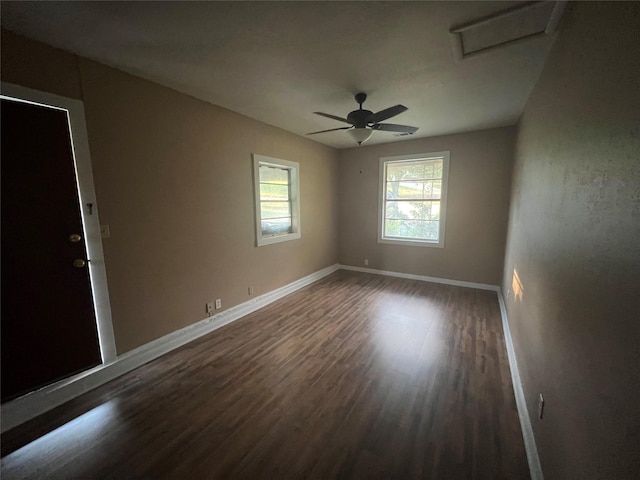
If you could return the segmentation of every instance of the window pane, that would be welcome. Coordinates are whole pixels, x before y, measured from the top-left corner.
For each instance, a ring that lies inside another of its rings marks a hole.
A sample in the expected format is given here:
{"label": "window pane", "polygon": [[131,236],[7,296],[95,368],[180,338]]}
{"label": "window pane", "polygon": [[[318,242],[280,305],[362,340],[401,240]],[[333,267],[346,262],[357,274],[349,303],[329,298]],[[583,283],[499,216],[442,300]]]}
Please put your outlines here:
{"label": "window pane", "polygon": [[442,180],[435,180],[431,183],[433,183],[433,193],[431,198],[435,198],[439,199],[441,198],[442,188]]}
{"label": "window pane", "polygon": [[424,164],[421,162],[399,162],[397,163],[393,163],[387,164],[387,180],[419,179],[425,179]]}
{"label": "window pane", "polygon": [[431,202],[431,220],[440,220],[440,208],[441,204],[438,200],[437,202]]}
{"label": "window pane", "polygon": [[427,179],[438,178],[435,172],[434,166],[434,162],[428,162],[425,166],[425,177],[423,178]]}
{"label": "window pane", "polygon": [[438,237],[439,221],[428,221],[403,219],[401,220],[385,220],[385,236],[390,237],[396,237],[409,239],[432,240],[437,241]]}
{"label": "window pane", "polygon": [[443,160],[439,160],[433,164],[434,168],[433,178],[442,178],[443,172],[442,174],[443,166]]}
{"label": "window pane", "polygon": [[412,182],[402,181],[397,181],[387,182],[387,188],[386,197],[388,200],[395,199],[439,199],[441,194],[441,180],[429,180],[427,181],[416,181]]}
{"label": "window pane", "polygon": [[265,220],[261,220],[261,229],[263,235],[269,235],[286,233],[290,233],[292,230],[292,222],[290,217],[284,218]]}
{"label": "window pane", "polygon": [[398,198],[399,190],[399,182],[393,181],[395,182],[387,182],[386,185],[386,199],[394,199]]}
{"label": "window pane", "polygon": [[287,169],[280,168],[263,165],[259,165],[259,176],[260,182],[265,182],[283,184],[289,184],[289,170]]}
{"label": "window pane", "polygon": [[289,187],[286,185],[262,184],[261,182],[260,187],[260,199],[263,201],[268,200],[289,201]]}
{"label": "window pane", "polygon": [[425,180],[442,178],[442,171],[443,159],[433,159],[431,160],[404,161],[387,163],[386,170],[386,181],[412,180]]}
{"label": "window pane", "polygon": [[388,219],[394,219],[398,220],[403,219],[426,220],[439,220],[440,210],[440,201],[386,201],[385,218]]}
{"label": "window pane", "polygon": [[398,198],[423,198],[424,190],[424,182],[408,182],[404,181],[399,183],[399,194]]}
{"label": "window pane", "polygon": [[269,201],[261,201],[261,219],[266,219],[282,217],[290,217],[291,215],[289,202]]}

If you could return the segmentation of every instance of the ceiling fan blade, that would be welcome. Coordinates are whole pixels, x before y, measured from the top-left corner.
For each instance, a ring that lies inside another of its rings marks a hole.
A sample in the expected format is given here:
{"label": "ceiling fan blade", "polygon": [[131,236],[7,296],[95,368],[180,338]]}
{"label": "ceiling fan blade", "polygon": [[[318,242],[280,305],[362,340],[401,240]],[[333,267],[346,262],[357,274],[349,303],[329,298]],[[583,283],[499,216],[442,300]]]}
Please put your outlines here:
{"label": "ceiling fan blade", "polygon": [[336,128],[324,130],[309,133],[306,135],[313,135],[315,134],[328,132],[342,130],[347,130],[353,128],[351,127],[338,127],[340,128]]}
{"label": "ceiling fan blade", "polygon": [[329,118],[340,121],[345,123],[352,124],[347,119],[333,115],[321,112],[312,112],[315,114]]}
{"label": "ceiling fan blade", "polygon": [[411,134],[415,133],[418,129],[418,127],[409,126],[405,125],[389,124],[374,124],[371,128],[375,130],[387,131],[394,132],[399,132]]}
{"label": "ceiling fan blade", "polygon": [[397,105],[375,113],[368,118],[368,123],[373,123],[377,124],[377,123],[385,120],[395,116],[409,109],[402,105]]}

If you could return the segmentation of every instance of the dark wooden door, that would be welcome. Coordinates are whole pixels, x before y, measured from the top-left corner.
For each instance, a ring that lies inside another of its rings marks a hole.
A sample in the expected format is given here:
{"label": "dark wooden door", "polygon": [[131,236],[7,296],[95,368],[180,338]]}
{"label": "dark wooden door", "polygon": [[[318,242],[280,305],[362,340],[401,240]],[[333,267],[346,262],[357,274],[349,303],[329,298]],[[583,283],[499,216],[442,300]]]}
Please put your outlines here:
{"label": "dark wooden door", "polygon": [[48,384],[99,364],[101,359],[88,266],[74,266],[74,261],[86,259],[86,251],[68,120],[66,111],[6,99],[2,99],[1,110],[1,280],[2,288],[1,311],[1,371],[2,403]]}

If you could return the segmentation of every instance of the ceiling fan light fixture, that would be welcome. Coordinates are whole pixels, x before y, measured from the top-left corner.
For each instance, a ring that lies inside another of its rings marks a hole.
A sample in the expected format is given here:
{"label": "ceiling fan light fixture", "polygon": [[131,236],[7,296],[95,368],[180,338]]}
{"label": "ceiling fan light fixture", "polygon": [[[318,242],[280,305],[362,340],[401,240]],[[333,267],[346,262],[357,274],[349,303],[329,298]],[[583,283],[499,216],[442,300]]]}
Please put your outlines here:
{"label": "ceiling fan light fixture", "polygon": [[373,134],[374,130],[367,128],[354,128],[347,131],[352,138],[360,145],[368,140]]}

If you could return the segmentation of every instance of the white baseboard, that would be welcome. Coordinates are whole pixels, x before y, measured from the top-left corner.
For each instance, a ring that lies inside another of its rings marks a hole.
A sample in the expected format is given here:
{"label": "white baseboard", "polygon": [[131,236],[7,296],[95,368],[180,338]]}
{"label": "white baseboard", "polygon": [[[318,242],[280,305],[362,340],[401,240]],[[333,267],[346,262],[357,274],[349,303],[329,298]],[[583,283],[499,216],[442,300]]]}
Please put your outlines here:
{"label": "white baseboard", "polygon": [[429,282],[472,288],[484,290],[499,291],[500,287],[496,285],[485,284],[434,277],[390,271],[380,270],[339,264],[339,269],[361,272],[376,274],[387,276],[410,279]]}
{"label": "white baseboard", "polygon": [[336,271],[340,268],[337,263],[291,283],[231,308],[217,315],[210,317],[164,336],[117,357],[115,361],[105,364],[38,390],[5,404],[1,408],[1,433],[5,432],[88,391],[98,387],[140,366],[263,307]]}
{"label": "white baseboard", "polygon": [[529,466],[530,474],[532,480],[543,480],[543,473],[538,454],[535,440],[522,386],[516,359],[512,338],[510,332],[505,304],[501,289],[497,292],[500,309],[503,329],[509,364],[516,403],[523,436],[526,453]]}

